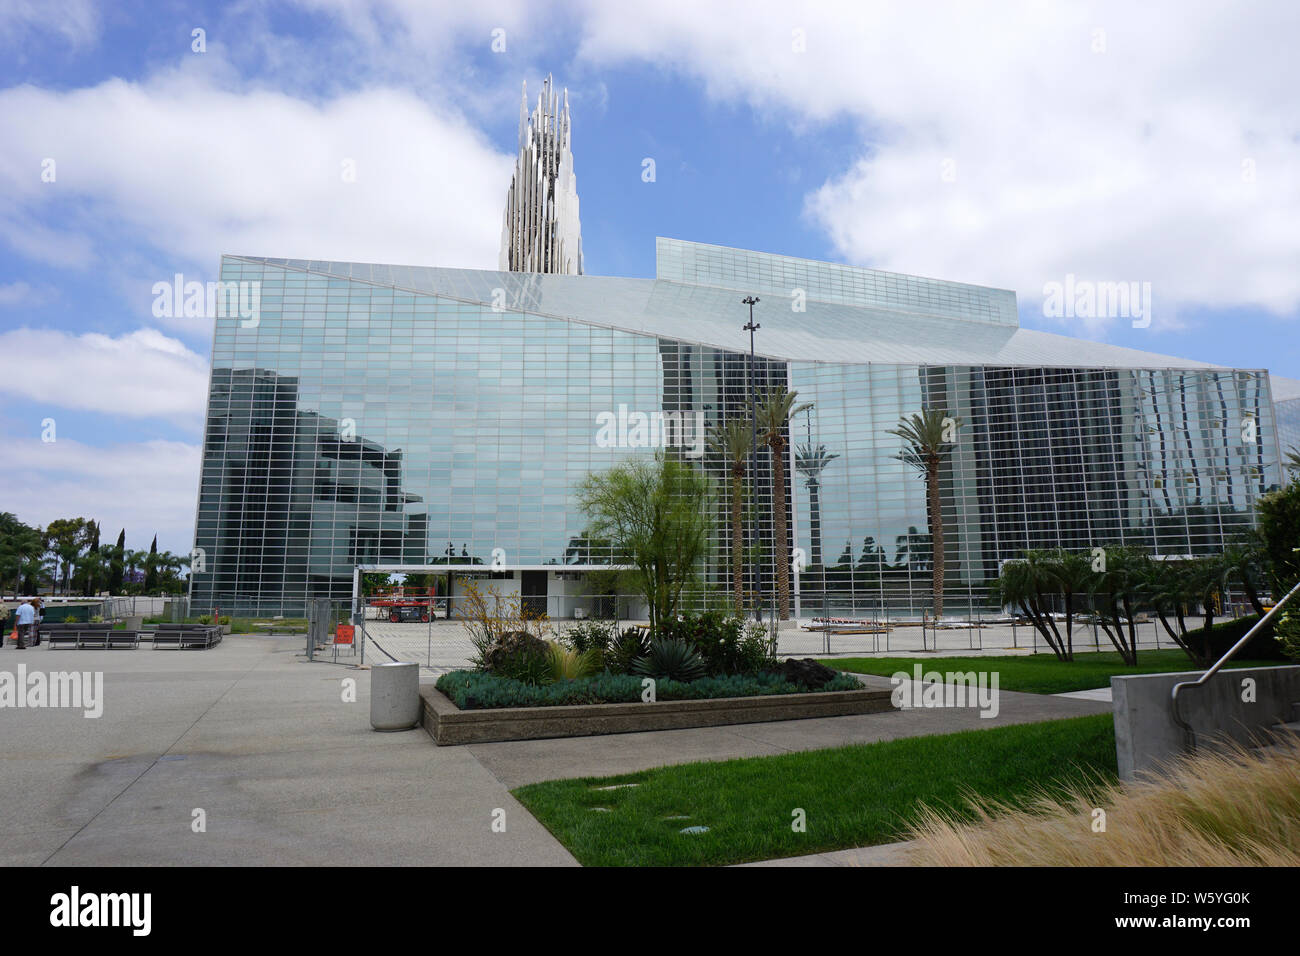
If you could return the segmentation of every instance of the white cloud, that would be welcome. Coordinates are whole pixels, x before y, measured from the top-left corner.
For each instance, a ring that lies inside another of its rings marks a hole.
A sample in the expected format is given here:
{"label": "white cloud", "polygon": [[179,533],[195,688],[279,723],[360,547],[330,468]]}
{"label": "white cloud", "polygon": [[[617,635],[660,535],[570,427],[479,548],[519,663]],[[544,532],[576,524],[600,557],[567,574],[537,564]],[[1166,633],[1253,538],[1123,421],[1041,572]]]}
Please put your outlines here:
{"label": "white cloud", "polygon": [[30,34],[37,33],[55,34],[73,46],[87,45],[97,39],[100,31],[99,15],[93,0],[62,0],[58,3],[52,3],[48,0],[6,0],[0,7],[0,40],[18,45]]}
{"label": "white cloud", "polygon": [[24,280],[12,283],[0,285],[0,307],[9,307],[36,304],[44,300],[44,295],[36,290]]}
{"label": "white cloud", "polygon": [[63,437],[51,444],[28,438],[10,439],[4,443],[6,467],[0,470],[0,501],[27,524],[44,526],[54,519],[81,516],[101,522],[101,543],[113,543],[121,527],[127,530],[129,548],[145,549],[156,532],[160,549],[187,553],[192,542],[200,460],[200,446],[177,442],[153,441],[93,447]]}
{"label": "white cloud", "polygon": [[208,361],[180,342],[148,327],[116,337],[95,333],[72,334],[51,330],[22,328],[0,333],[0,353],[11,358],[12,373],[0,377],[0,392],[48,405],[57,424],[57,409],[86,410],[135,419],[162,419],[193,428],[200,426],[205,407],[208,376]]}
{"label": "white cloud", "polygon": [[[589,1],[579,56],[597,66],[641,60],[697,77],[719,99],[748,101],[760,114],[789,120],[800,135],[818,136],[818,123],[848,117],[863,130],[864,144],[858,159],[807,197],[807,210],[848,260],[886,269],[1014,288],[1027,301],[1040,299],[1043,284],[1071,273],[1099,281],[1151,281],[1157,323],[1180,305],[1254,306],[1289,315],[1300,307],[1300,152],[1293,91],[1300,82],[1300,59],[1293,55],[1300,10],[1290,1],[1233,5],[1110,2],[1086,4],[854,3],[793,6],[780,2],[695,3],[690,0],[667,0],[638,7],[635,30],[619,6]],[[795,30],[803,30],[807,52],[794,51]],[[947,159],[956,178],[942,177]]]}
{"label": "white cloud", "polygon": [[[188,65],[138,84],[115,79],[90,88],[62,92],[23,86],[0,91],[0,121],[7,133],[0,145],[0,237],[27,256],[63,265],[70,250],[75,263],[87,265],[87,249],[102,268],[111,266],[125,242],[157,249],[164,279],[174,271],[215,270],[221,253],[491,268],[495,264],[510,161],[446,104],[431,106],[402,91],[377,87],[316,103],[266,90],[235,91],[218,87],[210,74]],[[40,173],[45,157],[56,160],[56,181],[42,182]],[[56,218],[53,209],[72,211]]]}

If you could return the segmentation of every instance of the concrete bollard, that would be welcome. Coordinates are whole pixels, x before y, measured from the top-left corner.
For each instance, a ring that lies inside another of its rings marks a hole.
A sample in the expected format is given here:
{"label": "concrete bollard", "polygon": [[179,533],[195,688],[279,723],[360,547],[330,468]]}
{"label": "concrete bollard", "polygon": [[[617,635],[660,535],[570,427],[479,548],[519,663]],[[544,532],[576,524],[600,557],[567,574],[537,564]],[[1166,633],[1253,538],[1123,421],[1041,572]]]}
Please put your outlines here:
{"label": "concrete bollard", "polygon": [[371,669],[371,724],[376,731],[399,731],[411,729],[419,723],[421,703],[419,692],[419,665],[415,663],[401,662],[375,664]]}

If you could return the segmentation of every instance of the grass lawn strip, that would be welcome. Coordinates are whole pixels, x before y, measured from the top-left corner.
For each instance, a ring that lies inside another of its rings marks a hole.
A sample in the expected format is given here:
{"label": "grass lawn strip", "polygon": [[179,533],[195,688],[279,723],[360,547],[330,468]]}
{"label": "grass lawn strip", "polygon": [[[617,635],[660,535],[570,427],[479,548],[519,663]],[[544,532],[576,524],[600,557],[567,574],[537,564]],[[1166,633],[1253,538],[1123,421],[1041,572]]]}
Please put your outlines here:
{"label": "grass lawn strip", "polygon": [[[1117,772],[1112,717],[1101,715],[756,758],[679,765],[612,777],[551,781],[520,787],[513,794],[585,865],[721,865],[893,842],[901,838],[919,803],[948,808],[967,818],[964,796],[969,793],[1012,801],[1026,797],[1040,784],[1056,792],[1064,785],[1090,780],[1114,780]],[[806,833],[792,830],[796,808],[805,811]],[[687,827],[708,827],[707,832],[681,833]]]}
{"label": "grass lawn strip", "polygon": [[[1054,694],[1108,687],[1111,675],[1161,673],[1198,670],[1181,650],[1144,650],[1139,653],[1137,667],[1126,665],[1116,652],[1077,654],[1073,662],[1059,662],[1054,655],[910,658],[827,658],[822,663],[839,670],[889,677],[900,671],[914,677],[914,667],[919,663],[925,673],[936,672],[943,674],[946,682],[948,673],[999,672],[999,690],[1047,694]],[[1230,661],[1229,667],[1260,667],[1288,663],[1284,661],[1249,661]]]}

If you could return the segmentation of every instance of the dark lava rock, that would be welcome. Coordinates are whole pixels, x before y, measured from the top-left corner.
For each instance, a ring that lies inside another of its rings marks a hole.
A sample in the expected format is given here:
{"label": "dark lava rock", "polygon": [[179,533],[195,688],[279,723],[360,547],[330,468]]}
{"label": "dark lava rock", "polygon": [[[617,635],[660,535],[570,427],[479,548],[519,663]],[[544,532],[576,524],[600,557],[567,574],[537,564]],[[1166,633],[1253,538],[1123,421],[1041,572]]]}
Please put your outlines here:
{"label": "dark lava rock", "polygon": [[786,680],[813,689],[820,689],[831,680],[837,676],[837,672],[830,668],[811,658],[802,659],[786,659],[775,671]]}

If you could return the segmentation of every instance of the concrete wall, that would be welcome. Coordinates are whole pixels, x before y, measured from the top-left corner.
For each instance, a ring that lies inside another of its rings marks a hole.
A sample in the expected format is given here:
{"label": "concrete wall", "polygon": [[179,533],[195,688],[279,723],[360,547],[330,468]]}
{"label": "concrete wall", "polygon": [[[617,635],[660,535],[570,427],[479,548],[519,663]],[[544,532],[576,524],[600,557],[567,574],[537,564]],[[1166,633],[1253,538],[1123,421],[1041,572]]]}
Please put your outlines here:
{"label": "concrete wall", "polygon": [[[1197,732],[1197,747],[1210,746],[1215,738],[1251,744],[1260,731],[1293,718],[1293,710],[1300,701],[1300,666],[1284,666],[1222,670],[1202,687],[1180,691],[1180,712]],[[1141,771],[1153,769],[1184,752],[1184,735],[1173,720],[1170,707],[1172,687],[1181,681],[1196,680],[1203,671],[1111,677],[1114,722],[1120,778],[1128,781]],[[1242,701],[1246,678],[1254,680],[1254,702]]]}

